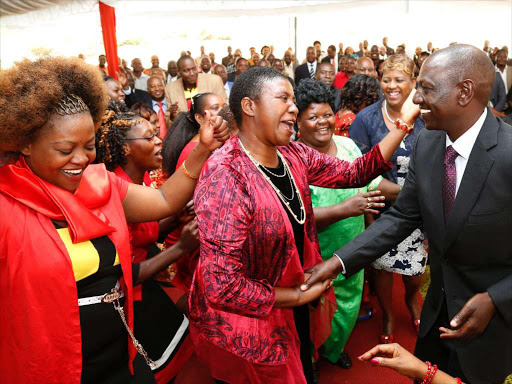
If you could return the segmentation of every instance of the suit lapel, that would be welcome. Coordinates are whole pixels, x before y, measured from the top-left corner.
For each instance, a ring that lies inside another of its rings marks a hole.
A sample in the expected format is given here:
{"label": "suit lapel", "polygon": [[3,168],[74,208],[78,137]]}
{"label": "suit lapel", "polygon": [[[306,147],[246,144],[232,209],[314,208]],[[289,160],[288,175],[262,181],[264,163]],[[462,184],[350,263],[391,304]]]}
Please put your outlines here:
{"label": "suit lapel", "polygon": [[459,189],[450,214],[447,218],[446,227],[446,234],[443,246],[444,253],[448,249],[459,233],[478,198],[494,162],[494,160],[487,151],[497,144],[497,133],[499,125],[496,119],[490,110],[488,110],[486,119],[471,152]]}
{"label": "suit lapel", "polygon": [[432,152],[432,157],[433,161],[431,169],[430,168],[431,174],[430,178],[432,185],[432,194],[431,199],[432,207],[432,211],[435,212],[434,218],[437,224],[436,228],[441,228],[441,233],[444,233],[445,225],[444,215],[443,198],[442,188],[443,188],[444,165],[445,147],[445,134],[441,131],[435,140]]}

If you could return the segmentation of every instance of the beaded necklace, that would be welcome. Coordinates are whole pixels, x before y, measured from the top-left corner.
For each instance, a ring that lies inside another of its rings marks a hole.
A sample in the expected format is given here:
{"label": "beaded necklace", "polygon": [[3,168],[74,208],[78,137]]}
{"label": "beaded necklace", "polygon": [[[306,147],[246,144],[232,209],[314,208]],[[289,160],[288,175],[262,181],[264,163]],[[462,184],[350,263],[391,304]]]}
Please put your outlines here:
{"label": "beaded necklace", "polygon": [[[248,150],[243,145],[240,139],[238,139],[241,147],[244,152],[262,175],[267,182],[269,183],[276,193],[279,198],[285,206],[297,223],[301,225],[305,224],[306,215],[303,201],[300,193],[286,161],[280,152],[277,150],[277,154],[283,164],[285,172],[284,175],[276,175],[269,170],[255,159],[252,156]],[[289,198],[282,193],[280,189],[276,187],[268,175],[262,170],[264,169],[271,174],[277,177],[283,177],[287,174],[290,183],[292,194],[291,198]],[[299,217],[294,213],[289,203],[295,198],[295,192],[299,198],[300,213]]]}

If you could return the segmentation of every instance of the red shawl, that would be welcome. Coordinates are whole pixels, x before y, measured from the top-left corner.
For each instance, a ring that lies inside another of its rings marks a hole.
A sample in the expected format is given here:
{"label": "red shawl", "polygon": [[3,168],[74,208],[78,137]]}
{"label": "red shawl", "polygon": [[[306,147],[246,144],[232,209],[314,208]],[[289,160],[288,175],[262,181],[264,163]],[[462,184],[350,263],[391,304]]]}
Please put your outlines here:
{"label": "red shawl", "polygon": [[[17,163],[0,167],[0,207],[2,218],[0,226],[0,379],[6,383],[80,383],[82,365],[80,316],[77,301],[77,290],[70,258],[51,220],[67,221],[73,244],[106,235],[114,242],[118,252],[124,277],[123,288],[127,297],[125,307],[129,324],[133,329],[132,275],[128,231],[121,201],[127,193],[128,184],[107,171],[103,165],[90,165],[85,170],[79,187],[74,194],[64,190],[37,177],[21,157]],[[129,342],[130,363],[135,355],[135,350]]]}

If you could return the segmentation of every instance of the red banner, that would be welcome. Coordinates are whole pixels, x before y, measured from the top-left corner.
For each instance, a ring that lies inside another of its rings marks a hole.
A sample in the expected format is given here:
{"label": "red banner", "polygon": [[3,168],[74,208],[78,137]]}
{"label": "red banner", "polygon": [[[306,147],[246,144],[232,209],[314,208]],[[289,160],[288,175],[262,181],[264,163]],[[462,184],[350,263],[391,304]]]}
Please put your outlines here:
{"label": "red banner", "polygon": [[108,65],[108,75],[117,79],[117,72],[119,72],[119,61],[117,51],[115,8],[107,5],[100,1],[99,6],[102,30],[104,46]]}

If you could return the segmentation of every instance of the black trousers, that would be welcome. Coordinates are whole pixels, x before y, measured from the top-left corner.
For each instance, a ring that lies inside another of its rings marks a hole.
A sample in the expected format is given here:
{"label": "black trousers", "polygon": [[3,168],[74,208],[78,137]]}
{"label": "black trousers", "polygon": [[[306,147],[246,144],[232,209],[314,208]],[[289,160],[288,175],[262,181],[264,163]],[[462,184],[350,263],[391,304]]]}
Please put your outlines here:
{"label": "black trousers", "polygon": [[[450,320],[445,302],[434,324],[428,334],[424,337],[418,339],[416,344],[415,353],[416,357],[423,361],[430,361],[432,365],[436,364],[438,368],[454,377],[459,377],[465,383],[469,383],[463,373],[457,355],[454,340],[440,339],[440,334],[439,327],[443,327],[450,328],[449,324]],[[422,382],[418,380],[416,383]]]}

